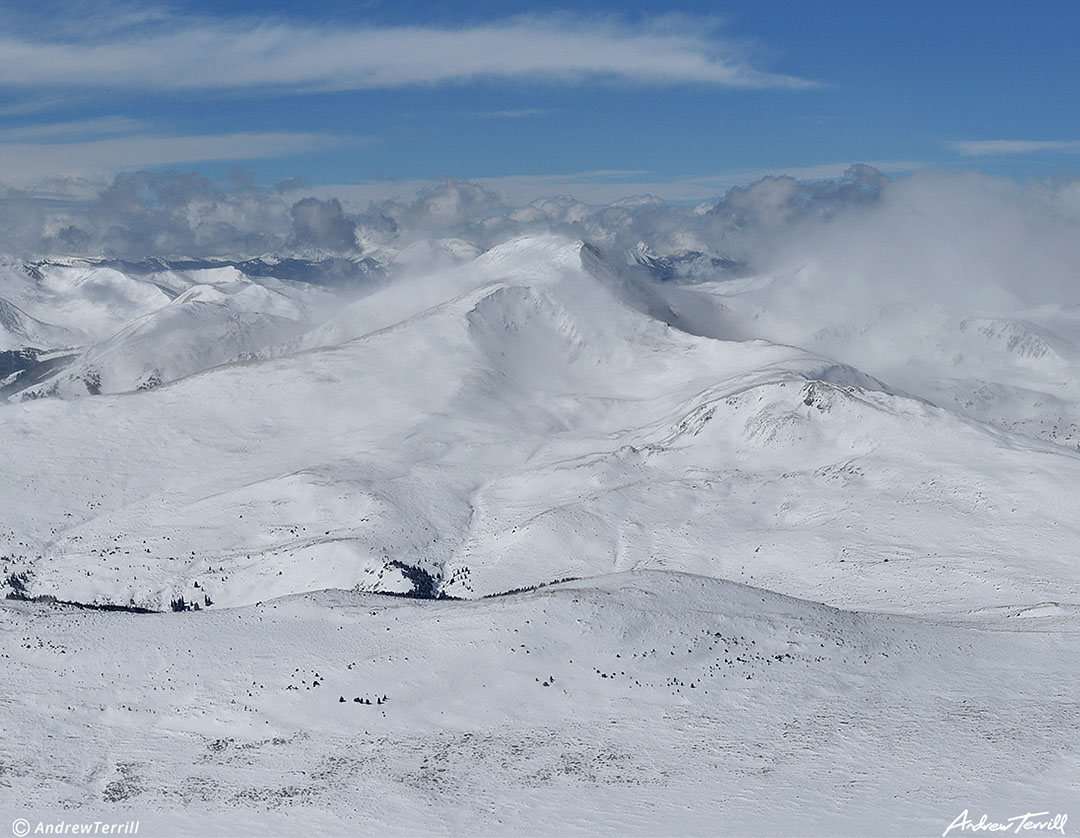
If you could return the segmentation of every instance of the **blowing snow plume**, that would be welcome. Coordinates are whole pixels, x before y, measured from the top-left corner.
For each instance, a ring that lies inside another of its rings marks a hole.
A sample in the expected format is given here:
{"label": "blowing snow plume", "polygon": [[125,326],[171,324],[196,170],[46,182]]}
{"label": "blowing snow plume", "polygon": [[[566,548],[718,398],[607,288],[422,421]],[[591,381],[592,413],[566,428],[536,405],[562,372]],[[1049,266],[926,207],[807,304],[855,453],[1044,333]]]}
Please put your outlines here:
{"label": "blowing snow plume", "polygon": [[[797,345],[860,368],[910,392],[1011,429],[1033,426],[1039,404],[1059,405],[1040,433],[1067,439],[1076,438],[1076,421],[1068,407],[1076,399],[1076,365],[1080,357],[1080,181],[1024,185],[977,175],[923,173],[834,201],[831,194],[823,202],[794,182],[774,183],[754,209],[755,222],[739,229],[754,278],[718,291],[734,318],[747,325],[743,335]],[[731,203],[731,194],[716,209]]]}

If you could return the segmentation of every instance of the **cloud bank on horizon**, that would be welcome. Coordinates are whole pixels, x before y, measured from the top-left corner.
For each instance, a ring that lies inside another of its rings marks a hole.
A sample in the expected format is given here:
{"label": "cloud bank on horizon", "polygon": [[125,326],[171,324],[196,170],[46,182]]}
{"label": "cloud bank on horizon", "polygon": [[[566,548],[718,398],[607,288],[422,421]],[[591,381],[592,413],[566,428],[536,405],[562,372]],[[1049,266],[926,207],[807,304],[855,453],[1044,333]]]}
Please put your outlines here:
{"label": "cloud bank on horizon", "polygon": [[839,302],[868,307],[935,300],[943,306],[965,310],[1080,302],[1080,178],[1024,183],[972,173],[920,172],[895,180],[871,166],[852,166],[842,177],[820,180],[770,176],[695,206],[673,204],[648,196],[595,204],[564,196],[515,205],[480,183],[448,179],[426,185],[412,196],[355,204],[315,193],[304,182],[288,181],[271,190],[238,175],[227,186],[179,172],[125,174],[87,200],[58,205],[27,196],[0,201],[0,250],[20,259],[71,256],[136,260],[159,257],[247,259],[267,255],[384,259],[418,241],[461,237],[486,249],[520,235],[552,233],[591,242],[619,260],[652,259],[667,279],[684,282],[757,274],[784,278],[784,296],[769,305],[798,319],[815,308],[815,295],[829,289],[833,314]]}

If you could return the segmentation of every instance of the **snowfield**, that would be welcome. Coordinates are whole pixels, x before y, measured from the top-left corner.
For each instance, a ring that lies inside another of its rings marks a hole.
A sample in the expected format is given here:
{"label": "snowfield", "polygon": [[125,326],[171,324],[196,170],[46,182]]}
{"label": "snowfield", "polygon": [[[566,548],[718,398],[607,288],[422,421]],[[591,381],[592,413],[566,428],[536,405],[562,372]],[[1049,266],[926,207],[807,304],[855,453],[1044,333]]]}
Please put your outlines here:
{"label": "snowfield", "polygon": [[530,593],[469,602],[421,602],[354,592],[305,594],[241,609],[158,616],[83,612],[16,602],[0,611],[11,646],[4,669],[18,686],[4,706],[16,723],[2,745],[6,792],[31,818],[140,819],[146,834],[438,834],[937,835],[964,809],[1015,814],[1074,803],[1080,746],[1075,689],[1076,616],[1001,616],[990,629],[843,611],[728,582],[668,572],[638,571],[563,584]]}
{"label": "snowfield", "polygon": [[515,239],[487,250],[457,239],[419,243],[394,256],[386,280],[342,288],[245,274],[235,267],[131,275],[86,263],[0,269],[0,422],[5,478],[0,485],[0,582],[5,583],[0,800],[27,819],[141,820],[141,834],[504,834],[940,835],[964,809],[998,819],[1047,810],[1080,815],[1080,571],[1080,318],[1071,306],[953,312],[837,300],[834,317],[801,317],[798,302],[827,294],[816,273],[661,283],[640,255],[634,267],[584,242],[546,234]]}

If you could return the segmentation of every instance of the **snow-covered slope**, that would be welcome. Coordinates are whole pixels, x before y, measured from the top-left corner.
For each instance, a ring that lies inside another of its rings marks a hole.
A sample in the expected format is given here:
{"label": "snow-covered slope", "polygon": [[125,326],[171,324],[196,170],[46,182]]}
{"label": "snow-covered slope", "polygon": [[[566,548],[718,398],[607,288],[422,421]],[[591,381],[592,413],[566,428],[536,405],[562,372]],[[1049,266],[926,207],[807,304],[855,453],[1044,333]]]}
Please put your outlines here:
{"label": "snow-covered slope", "polygon": [[43,263],[22,271],[0,271],[0,280],[12,295],[49,322],[38,321],[10,303],[0,300],[0,338],[13,352],[34,350],[29,361],[36,359],[37,351],[65,349],[64,364],[55,364],[47,371],[26,362],[21,374],[6,382],[4,394],[21,400],[48,396],[73,397],[147,389],[222,363],[245,357],[291,339],[324,319],[340,300],[333,292],[315,286],[263,277],[257,282],[233,267],[195,268],[186,271],[168,270],[129,276],[112,268],[90,265],[66,266]]}
{"label": "snow-covered slope", "polygon": [[20,393],[20,398],[39,398],[45,395],[73,396],[147,389],[252,353],[295,336],[304,329],[305,313],[294,301],[263,286],[247,282],[193,286],[162,307],[132,321],[113,334],[89,347],[64,371]]}
{"label": "snow-covered slope", "polygon": [[9,351],[32,347],[64,346],[73,336],[65,330],[42,322],[28,315],[12,303],[0,298],[0,351]]}
{"label": "snow-covered slope", "polygon": [[[939,835],[964,809],[1002,819],[1031,811],[1066,812],[1075,801],[1080,733],[1072,722],[1080,707],[1069,686],[1078,676],[1076,616],[1002,616],[995,631],[832,609],[727,582],[668,573],[635,572],[470,603],[424,602],[331,591],[215,613],[143,615],[58,610],[22,603],[0,606],[0,628],[13,639],[4,672],[19,688],[4,702],[14,724],[0,745],[8,792],[26,819],[141,820],[140,834],[761,835]],[[57,731],[42,748],[41,730]]]}
{"label": "snow-covered slope", "polygon": [[170,301],[170,294],[152,282],[133,277],[113,269],[90,265],[69,266],[51,265],[46,268],[32,268],[28,271],[13,265],[4,265],[0,270],[0,296],[29,316],[42,323],[47,324],[67,336],[67,345],[83,345],[106,337],[132,319],[149,313]]}

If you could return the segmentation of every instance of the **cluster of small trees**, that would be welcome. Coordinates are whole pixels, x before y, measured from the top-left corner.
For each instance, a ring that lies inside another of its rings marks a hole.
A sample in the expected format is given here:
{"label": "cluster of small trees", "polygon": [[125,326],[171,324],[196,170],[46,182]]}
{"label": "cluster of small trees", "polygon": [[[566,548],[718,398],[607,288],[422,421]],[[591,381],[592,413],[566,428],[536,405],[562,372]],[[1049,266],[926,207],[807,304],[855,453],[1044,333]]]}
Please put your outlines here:
{"label": "cluster of small trees", "polygon": [[[191,610],[196,611],[201,610],[201,606],[197,601],[187,602],[182,595],[174,598],[170,601],[171,610],[175,612],[182,612]],[[208,594],[204,594],[203,600],[206,607],[213,605],[213,601]]]}
{"label": "cluster of small trees", "polygon": [[[369,698],[354,697],[353,702],[366,705],[372,705],[371,699]],[[377,697],[375,703],[377,705],[381,705],[388,700],[388,696],[384,695],[381,697]],[[346,701],[345,696],[339,696],[339,703],[345,703]]]}
{"label": "cluster of small trees", "polygon": [[11,572],[6,579],[5,584],[11,589],[7,596],[8,599],[24,600],[28,598],[28,590],[29,576],[27,572]]}

